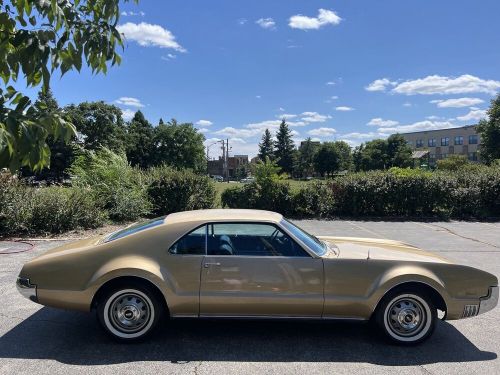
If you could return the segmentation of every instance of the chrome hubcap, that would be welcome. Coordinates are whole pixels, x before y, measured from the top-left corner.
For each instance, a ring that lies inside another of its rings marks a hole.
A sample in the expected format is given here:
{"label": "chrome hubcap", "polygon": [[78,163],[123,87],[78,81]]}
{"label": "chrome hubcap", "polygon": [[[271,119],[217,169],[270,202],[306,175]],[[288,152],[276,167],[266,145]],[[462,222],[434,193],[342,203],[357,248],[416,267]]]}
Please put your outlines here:
{"label": "chrome hubcap", "polygon": [[417,334],[421,330],[424,325],[425,317],[424,309],[421,303],[415,299],[409,297],[405,297],[395,301],[388,310],[388,316],[386,317],[388,321],[390,329],[396,334],[400,336],[412,336]]}
{"label": "chrome hubcap", "polygon": [[111,307],[109,313],[110,321],[115,328],[123,332],[131,333],[139,331],[147,324],[150,318],[150,307],[143,297],[135,293],[125,293],[116,297],[111,304]]}

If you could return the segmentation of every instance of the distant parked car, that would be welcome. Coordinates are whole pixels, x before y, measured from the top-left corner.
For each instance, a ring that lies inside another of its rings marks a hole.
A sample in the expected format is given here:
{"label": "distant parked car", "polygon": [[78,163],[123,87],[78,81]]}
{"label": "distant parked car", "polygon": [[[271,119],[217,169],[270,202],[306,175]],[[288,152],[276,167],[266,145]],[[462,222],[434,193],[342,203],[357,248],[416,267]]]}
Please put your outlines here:
{"label": "distant parked car", "polygon": [[246,183],[251,183],[255,181],[255,178],[253,177],[248,177],[241,179],[240,182],[243,183],[248,184]]}
{"label": "distant parked car", "polygon": [[[154,331],[162,315],[178,318],[186,317],[233,318],[288,318],[373,320],[388,338],[399,344],[415,344],[428,338],[434,330],[438,309],[444,312],[446,320],[469,318],[490,311],[497,305],[499,293],[497,276],[468,266],[455,264],[440,256],[401,242],[383,239],[313,236],[285,219],[280,214],[267,211],[216,209],[175,213],[167,216],[136,224],[110,234],[66,244],[51,250],[25,264],[17,280],[17,286],[22,295],[39,304],[60,308],[87,311],[95,309],[102,325],[112,337],[126,341],[140,339]],[[494,315],[479,325],[487,330],[495,320]]]}
{"label": "distant parked car", "polygon": [[212,175],[213,180],[217,182],[223,182],[224,180],[223,176],[218,175],[214,175],[213,177]]}

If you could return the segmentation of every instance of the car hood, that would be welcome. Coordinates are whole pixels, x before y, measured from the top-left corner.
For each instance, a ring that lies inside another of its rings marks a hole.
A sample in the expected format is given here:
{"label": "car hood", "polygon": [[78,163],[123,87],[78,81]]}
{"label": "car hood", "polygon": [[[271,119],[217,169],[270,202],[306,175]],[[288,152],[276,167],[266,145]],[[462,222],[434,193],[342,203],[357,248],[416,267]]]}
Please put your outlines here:
{"label": "car hood", "polygon": [[426,251],[420,249],[414,246],[398,241],[382,239],[370,238],[338,237],[324,236],[319,236],[320,239],[333,244],[338,248],[339,252],[338,258],[343,259],[366,259],[383,260],[406,261],[423,262],[446,263],[452,263],[451,261],[439,255]]}

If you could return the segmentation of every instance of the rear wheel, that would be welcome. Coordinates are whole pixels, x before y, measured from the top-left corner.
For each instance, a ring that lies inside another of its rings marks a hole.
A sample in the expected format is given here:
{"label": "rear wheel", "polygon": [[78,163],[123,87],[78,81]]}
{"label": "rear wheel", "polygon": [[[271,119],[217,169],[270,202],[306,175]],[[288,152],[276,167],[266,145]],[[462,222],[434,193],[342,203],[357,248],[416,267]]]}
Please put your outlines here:
{"label": "rear wheel", "polygon": [[422,342],[431,336],[434,330],[437,317],[437,311],[431,300],[428,296],[421,292],[400,290],[392,293],[383,298],[379,305],[375,314],[375,319],[377,324],[387,338],[394,342],[404,345],[410,345]]}
{"label": "rear wheel", "polygon": [[154,292],[148,287],[139,284],[130,286],[116,287],[110,290],[103,295],[98,305],[97,312],[99,321],[108,334],[114,338],[121,341],[137,341],[142,339],[149,335],[157,325],[162,312],[162,307]]}

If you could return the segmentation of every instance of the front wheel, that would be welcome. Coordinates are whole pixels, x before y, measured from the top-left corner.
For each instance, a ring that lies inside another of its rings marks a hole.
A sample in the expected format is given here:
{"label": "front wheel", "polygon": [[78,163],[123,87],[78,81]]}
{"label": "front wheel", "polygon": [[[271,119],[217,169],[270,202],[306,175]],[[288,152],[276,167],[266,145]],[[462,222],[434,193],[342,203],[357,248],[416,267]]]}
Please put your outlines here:
{"label": "front wheel", "polygon": [[404,345],[410,345],[422,342],[431,336],[434,330],[437,317],[437,311],[429,297],[422,293],[410,291],[398,291],[390,294],[383,298],[376,311],[375,319],[377,324],[387,338],[396,343]]}
{"label": "front wheel", "polygon": [[151,333],[158,323],[161,313],[161,305],[153,292],[148,288],[138,285],[127,287],[121,287],[115,288],[109,291],[104,295],[99,304],[97,309],[98,319],[105,330],[114,338],[120,341],[137,341],[142,339]]}

